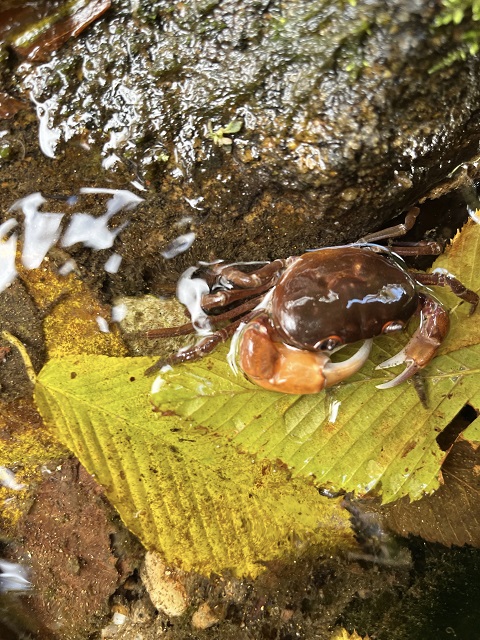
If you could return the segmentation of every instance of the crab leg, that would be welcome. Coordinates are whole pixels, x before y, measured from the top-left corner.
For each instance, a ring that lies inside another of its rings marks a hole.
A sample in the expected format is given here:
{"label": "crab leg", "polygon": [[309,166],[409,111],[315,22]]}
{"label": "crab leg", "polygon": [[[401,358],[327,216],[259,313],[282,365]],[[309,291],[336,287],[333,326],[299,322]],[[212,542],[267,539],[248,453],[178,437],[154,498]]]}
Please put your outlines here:
{"label": "crab leg", "polygon": [[386,239],[400,237],[406,234],[414,225],[416,220],[421,210],[417,207],[411,207],[407,213],[404,222],[394,226],[375,232],[366,235],[357,241],[360,242],[369,242],[374,243]]}
{"label": "crab leg", "polygon": [[273,285],[272,281],[257,287],[244,289],[220,290],[210,293],[203,294],[201,301],[202,310],[207,311],[220,307],[227,306],[232,303],[249,298],[257,297],[261,294],[266,293]]}
{"label": "crab leg", "polygon": [[219,344],[228,340],[235,332],[239,325],[243,322],[247,322],[259,313],[255,309],[246,315],[234,321],[225,327],[203,338],[194,345],[178,352],[160,359],[145,371],[145,375],[149,376],[159,370],[166,365],[171,365],[198,360],[215,349]]}
{"label": "crab leg", "polygon": [[379,369],[390,368],[404,363],[408,364],[404,371],[392,380],[376,386],[380,389],[387,389],[398,385],[410,378],[421,369],[425,367],[435,356],[449,329],[449,314],[440,303],[433,298],[425,294],[419,294],[420,304],[420,325],[406,346],[398,354],[375,367]]}
{"label": "crab leg", "polygon": [[235,286],[242,288],[255,288],[266,284],[274,278],[277,278],[280,273],[286,266],[286,260],[278,259],[264,265],[263,267],[248,273],[244,272],[233,265],[226,265],[219,263],[211,267],[209,271],[218,277],[219,276]]}
{"label": "crab leg", "polygon": [[443,251],[444,247],[439,242],[433,241],[421,241],[417,242],[396,242],[390,245],[389,244],[389,249],[401,256],[406,256],[404,257],[412,256],[414,257],[426,255],[440,255]]}
{"label": "crab leg", "polygon": [[[264,297],[263,294],[257,296],[230,310],[214,316],[208,316],[211,323],[215,326],[227,320],[238,317],[245,314],[250,311],[258,305]],[[173,337],[192,334],[195,333],[195,328],[191,322],[175,327],[164,327],[150,330],[146,332],[146,337],[150,339]]]}
{"label": "crab leg", "polygon": [[449,273],[442,271],[435,271],[431,273],[415,273],[413,274],[416,280],[422,284],[427,285],[432,285],[445,287],[449,287],[454,294],[462,300],[468,302],[471,306],[469,314],[472,315],[475,311],[479,302],[479,297],[477,293],[467,288],[457,279]]}

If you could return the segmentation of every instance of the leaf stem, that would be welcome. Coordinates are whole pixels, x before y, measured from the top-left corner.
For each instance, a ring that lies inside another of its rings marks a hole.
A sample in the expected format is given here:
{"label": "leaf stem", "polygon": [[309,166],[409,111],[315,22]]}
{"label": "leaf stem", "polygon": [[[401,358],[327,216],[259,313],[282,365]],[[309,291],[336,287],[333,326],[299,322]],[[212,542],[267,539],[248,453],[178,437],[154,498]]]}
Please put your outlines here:
{"label": "leaf stem", "polygon": [[19,350],[25,366],[26,372],[30,381],[34,386],[36,383],[36,374],[33,367],[31,360],[27,351],[25,347],[20,340],[13,335],[9,331],[4,330],[1,335],[3,339],[4,339]]}

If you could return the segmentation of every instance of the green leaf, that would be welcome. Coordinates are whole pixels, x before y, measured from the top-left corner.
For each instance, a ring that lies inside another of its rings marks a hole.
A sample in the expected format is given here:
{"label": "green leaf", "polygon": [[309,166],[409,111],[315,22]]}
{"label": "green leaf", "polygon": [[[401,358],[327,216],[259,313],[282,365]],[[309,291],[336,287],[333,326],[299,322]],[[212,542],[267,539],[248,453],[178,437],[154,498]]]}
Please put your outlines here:
{"label": "green leaf", "polygon": [[383,376],[373,372],[373,364],[384,360],[394,352],[383,338],[372,352],[371,360],[362,372],[346,383],[321,394],[302,396],[292,396],[261,390],[240,376],[233,378],[225,359],[225,351],[219,350],[209,358],[164,374],[165,385],[153,399],[162,411],[172,411],[227,438],[242,449],[269,459],[280,459],[292,469],[295,476],[313,476],[318,485],[330,487],[333,491],[346,490],[362,495],[376,487],[386,503],[408,494],[413,500],[438,487],[440,478],[440,467],[445,456],[436,443],[437,436],[466,403],[478,396],[480,387],[480,345],[436,358],[430,366],[426,379],[430,405],[428,409],[423,407],[413,386],[407,383],[382,392],[375,387]]}
{"label": "green leaf", "polygon": [[225,136],[225,134],[232,134],[236,133],[240,131],[243,125],[243,119],[234,119],[228,123],[225,127],[220,127],[215,130],[213,130],[211,122],[209,120],[207,127],[208,130],[207,135],[213,142],[216,146],[227,146],[233,144],[233,140]]}
{"label": "green leaf", "polygon": [[240,131],[243,125],[243,120],[241,119],[237,119],[230,122],[223,128],[223,132],[229,134],[236,133]]}
{"label": "green leaf", "polygon": [[282,463],[258,460],[228,445],[222,438],[200,425],[182,421],[171,411],[159,412],[151,401],[150,389],[152,382],[143,372],[152,362],[151,358],[110,358],[103,356],[75,356],[49,362],[39,374],[35,391],[35,399],[45,421],[105,488],[107,495],[131,530],[138,535],[146,547],[162,552],[168,562],[206,573],[231,570],[238,574],[257,575],[266,563],[277,558],[299,555],[317,544],[327,553],[348,549],[355,545],[349,523],[349,516],[338,501],[322,497],[311,484],[292,479]]}

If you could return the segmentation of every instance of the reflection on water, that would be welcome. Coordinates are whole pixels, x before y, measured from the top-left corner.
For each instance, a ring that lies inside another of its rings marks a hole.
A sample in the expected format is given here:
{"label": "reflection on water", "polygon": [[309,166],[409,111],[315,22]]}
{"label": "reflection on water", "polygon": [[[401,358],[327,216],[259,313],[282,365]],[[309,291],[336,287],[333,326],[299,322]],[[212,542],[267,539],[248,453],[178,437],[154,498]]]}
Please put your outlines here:
{"label": "reflection on water", "polygon": [[30,589],[32,585],[28,578],[29,578],[29,569],[23,565],[6,561],[0,559],[0,592],[17,591],[25,591]]}

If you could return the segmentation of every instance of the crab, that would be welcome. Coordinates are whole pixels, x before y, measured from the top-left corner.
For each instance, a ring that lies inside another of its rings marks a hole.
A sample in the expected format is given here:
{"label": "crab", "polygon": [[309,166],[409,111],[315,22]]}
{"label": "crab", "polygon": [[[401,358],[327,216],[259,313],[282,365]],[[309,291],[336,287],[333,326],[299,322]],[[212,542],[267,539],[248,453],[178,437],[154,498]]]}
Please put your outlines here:
{"label": "crab", "polygon": [[[404,370],[394,378],[377,386],[382,389],[391,388],[411,378],[433,359],[449,330],[449,312],[424,286],[449,287],[461,300],[470,304],[470,314],[475,311],[480,297],[450,274],[440,271],[428,273],[410,271],[401,256],[442,253],[442,246],[435,242],[398,243],[389,247],[377,244],[381,240],[399,237],[412,227],[420,210],[412,206],[402,224],[366,236],[353,244],[317,249],[298,256],[263,263],[252,271],[249,263],[229,264],[221,262],[188,269],[178,281],[177,295],[190,311],[192,322],[178,327],[150,330],[147,335],[153,338],[198,333],[203,337],[195,344],[160,360],[145,373],[150,374],[167,365],[199,359],[233,336],[229,357],[234,370],[237,365],[251,381],[266,389],[291,394],[311,394],[340,383],[361,369],[369,357],[373,338],[402,331],[413,317],[420,316],[419,325],[406,345],[397,355],[378,365],[379,369],[405,364]],[[345,346],[363,340],[363,344],[354,355],[342,362],[332,362],[330,355]],[[204,278],[192,277],[203,268]]]}

